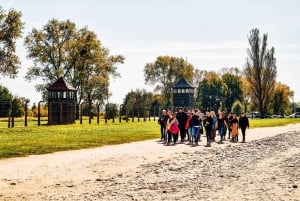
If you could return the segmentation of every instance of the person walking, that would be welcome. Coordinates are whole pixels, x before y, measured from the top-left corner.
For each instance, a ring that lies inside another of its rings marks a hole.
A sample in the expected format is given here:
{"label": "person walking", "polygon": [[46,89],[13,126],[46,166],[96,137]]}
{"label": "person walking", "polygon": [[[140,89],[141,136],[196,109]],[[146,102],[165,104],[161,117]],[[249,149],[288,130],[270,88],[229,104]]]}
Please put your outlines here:
{"label": "person walking", "polygon": [[186,122],[188,118],[187,114],[184,112],[182,107],[180,107],[179,106],[178,111],[176,115],[176,119],[177,119],[179,123],[178,127],[179,125],[180,135],[181,141],[179,142],[183,143],[185,139],[186,135]]}
{"label": "person walking", "polygon": [[158,120],[158,124],[160,124],[161,140],[162,141],[167,141],[167,136],[166,132],[167,134],[166,128],[168,117],[168,115],[165,109],[163,109],[160,116]]}
{"label": "person walking", "polygon": [[169,116],[167,123],[167,130],[168,136],[168,140],[166,144],[166,145],[170,145],[170,144],[173,137],[173,144],[175,145],[177,143],[178,139],[179,128],[178,126],[179,122],[178,121],[173,113],[170,113]]}
{"label": "person walking", "polygon": [[233,114],[234,116],[233,112],[230,112],[229,116],[228,117],[228,127],[229,125],[228,134],[228,139],[230,140],[232,130],[232,126]]}
{"label": "person walking", "polygon": [[220,136],[220,140],[219,143],[223,143],[223,141],[225,138],[226,131],[228,127],[228,125],[225,118],[223,113],[221,112],[220,111],[218,117],[217,122],[217,126],[218,132]]}
{"label": "person walking", "polygon": [[198,142],[200,138],[200,129],[202,124],[200,116],[200,110],[196,109],[194,115],[192,117],[191,121],[192,133],[193,139],[195,143],[196,146],[198,146]]}
{"label": "person walking", "polygon": [[243,138],[242,142],[245,143],[246,139],[245,141],[246,129],[249,129],[249,121],[245,114],[245,112],[244,114],[242,111],[241,116],[239,119],[239,128],[240,128],[242,132],[242,136]]}
{"label": "person walking", "polygon": [[211,117],[213,120],[212,130],[211,135],[211,141],[215,142],[216,132],[217,117],[215,113],[216,112],[212,110],[210,113]]}
{"label": "person walking", "polygon": [[231,142],[238,142],[238,134],[239,122],[236,116],[236,114],[234,114],[232,115],[231,124],[231,129],[232,137]]}
{"label": "person walking", "polygon": [[223,117],[225,120],[226,124],[224,133],[223,137],[223,141],[226,141],[226,138],[227,130],[229,130],[229,120],[227,115],[225,111],[221,112],[223,113]]}
{"label": "person walking", "polygon": [[206,117],[204,119],[203,124],[205,128],[205,130],[207,141],[207,145],[205,146],[210,147],[211,147],[211,137],[213,122],[213,120],[210,114],[210,112],[206,112]]}
{"label": "person walking", "polygon": [[193,112],[194,111],[189,110],[187,114],[188,116],[186,123],[185,129],[186,129],[187,134],[188,138],[187,139],[188,143],[190,143],[192,139],[192,128],[190,123],[192,118]]}

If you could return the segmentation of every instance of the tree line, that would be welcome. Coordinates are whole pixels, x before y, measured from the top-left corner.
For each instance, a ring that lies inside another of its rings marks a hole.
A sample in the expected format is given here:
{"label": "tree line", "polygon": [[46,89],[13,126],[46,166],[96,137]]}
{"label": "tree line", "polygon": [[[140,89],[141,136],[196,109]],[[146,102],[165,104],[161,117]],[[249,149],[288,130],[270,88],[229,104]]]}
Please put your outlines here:
{"label": "tree line", "polygon": [[[218,72],[197,69],[183,58],[168,56],[158,56],[154,62],[145,63],[144,71],[145,83],[156,87],[153,92],[147,92],[141,88],[130,92],[125,96],[122,105],[129,112],[133,112],[134,108],[148,106],[166,107],[172,105],[172,87],[179,78],[184,77],[195,85],[195,107],[207,110],[220,108],[227,111],[237,110],[252,111],[257,110],[262,114],[273,113],[278,114],[289,113],[290,103],[289,98],[293,96],[293,91],[285,84],[276,82],[277,70],[274,47],[267,48],[267,33],[260,37],[259,29],[252,29],[248,36],[249,47],[247,50],[248,56],[243,69],[237,67],[223,68]],[[103,46],[96,33],[88,29],[88,27],[78,28],[75,23],[69,20],[61,21],[52,18],[40,29],[34,28],[25,36],[24,45],[27,51],[27,57],[33,61],[33,65],[27,69],[25,80],[30,81],[38,79],[42,81],[34,87],[42,94],[43,100],[47,101],[47,92],[46,88],[60,77],[63,77],[77,89],[78,95],[77,100],[79,104],[83,102],[87,103],[88,111],[92,108],[92,103],[96,100],[99,105],[104,105],[110,95],[109,86],[111,78],[120,76],[117,70],[118,65],[123,64],[126,59],[121,55],[111,55],[108,49]],[[14,10],[5,11],[0,6],[0,74],[15,79],[21,67],[19,57],[15,54],[16,46],[16,40],[22,37],[22,30],[24,26],[22,19],[22,13]],[[4,98],[12,103],[12,99],[22,99],[11,95]]]}
{"label": "tree line", "polygon": [[148,94],[147,97],[153,97],[149,100],[145,99],[139,100],[147,93],[137,90],[136,92],[132,91],[127,94],[124,103],[129,109],[132,105],[148,103],[146,104],[158,105],[166,108],[171,105],[172,95],[172,87],[180,77],[184,77],[192,83],[195,87],[195,107],[204,111],[213,110],[233,111],[234,113],[259,111],[262,117],[264,117],[269,114],[285,114],[293,112],[291,108],[295,108],[295,103],[291,103],[290,99],[295,94],[288,86],[280,82],[276,82],[277,70],[275,54],[275,47],[268,48],[267,43],[268,34],[264,34],[260,37],[259,29],[256,28],[251,30],[248,36],[249,47],[247,51],[248,56],[243,69],[237,67],[223,68],[218,72],[196,69],[192,64],[188,63],[182,58],[166,56],[160,56],[152,63],[147,63],[144,68],[145,83],[155,86],[155,92],[159,95],[152,95]]}

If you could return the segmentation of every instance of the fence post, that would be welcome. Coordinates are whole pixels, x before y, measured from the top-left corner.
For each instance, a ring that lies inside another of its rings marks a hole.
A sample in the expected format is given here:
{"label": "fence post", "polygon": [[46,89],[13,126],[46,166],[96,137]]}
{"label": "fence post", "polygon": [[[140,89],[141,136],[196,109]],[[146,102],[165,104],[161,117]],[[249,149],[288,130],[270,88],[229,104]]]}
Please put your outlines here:
{"label": "fence post", "polygon": [[140,108],[138,108],[138,122],[140,122]]}
{"label": "fence post", "polygon": [[134,107],[132,107],[132,122],[134,122]]}
{"label": "fence post", "polygon": [[144,118],[144,123],[146,120],[146,106],[144,106],[143,108],[144,116],[143,114]]}
{"label": "fence post", "polygon": [[83,101],[80,105],[80,124],[82,124],[82,111],[83,113],[82,108]]}
{"label": "fence post", "polygon": [[149,116],[148,120],[150,123],[151,117],[151,104],[149,107]]}
{"label": "fence post", "polygon": [[27,117],[28,113],[27,115],[28,110],[27,112],[28,107],[27,109],[27,107],[29,100],[25,100],[25,120],[24,124],[26,128],[28,124]]}
{"label": "fence post", "polygon": [[12,103],[12,107],[11,112],[12,110],[11,115],[11,127],[14,127],[14,106],[15,98]]}
{"label": "fence post", "polygon": [[8,113],[8,128],[10,128],[11,124],[11,114],[12,108],[12,104],[13,103],[9,102],[10,106],[10,109]]}
{"label": "fence post", "polygon": [[105,122],[107,125],[108,117],[108,102],[105,106]]}
{"label": "fence post", "polygon": [[[93,116],[92,105],[92,101],[89,97],[88,99],[88,105],[89,119],[89,124],[91,124],[91,120]],[[89,96],[90,98],[90,95]]]}
{"label": "fence post", "polygon": [[97,124],[101,123],[100,122],[100,105],[98,102],[96,106],[97,106]]}
{"label": "fence post", "polygon": [[40,121],[41,115],[40,106],[41,102],[42,102],[44,101],[39,101],[38,104],[38,126],[40,126]]}
{"label": "fence post", "polygon": [[121,123],[121,118],[122,112],[121,111],[123,104],[120,104],[119,115],[119,123]]}
{"label": "fence post", "polygon": [[155,118],[156,112],[155,108],[156,110],[156,106],[153,107],[153,111],[154,121],[157,120]]}

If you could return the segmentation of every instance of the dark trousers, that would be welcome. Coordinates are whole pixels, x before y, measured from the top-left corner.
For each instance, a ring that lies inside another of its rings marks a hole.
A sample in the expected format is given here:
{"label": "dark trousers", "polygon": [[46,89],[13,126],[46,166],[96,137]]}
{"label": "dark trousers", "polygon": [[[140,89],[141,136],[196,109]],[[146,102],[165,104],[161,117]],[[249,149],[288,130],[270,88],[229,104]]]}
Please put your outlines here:
{"label": "dark trousers", "polygon": [[206,135],[207,141],[207,145],[210,145],[211,143],[211,139],[212,129],[206,128]]}
{"label": "dark trousers", "polygon": [[173,139],[174,143],[178,142],[178,133],[174,134],[173,135]]}
{"label": "dark trousers", "polygon": [[229,140],[231,135],[232,129],[232,128],[229,128],[228,131],[228,138]]}
{"label": "dark trousers", "polygon": [[167,140],[166,137],[166,133],[165,135],[166,131],[166,127],[163,125],[162,124],[160,129],[161,133],[161,140]]}
{"label": "dark trousers", "polygon": [[215,141],[216,133],[216,129],[212,129],[211,134],[211,140],[214,141]]}
{"label": "dark trousers", "polygon": [[245,142],[245,140],[246,128],[241,128],[243,138],[243,142]]}
{"label": "dark trousers", "polygon": [[184,126],[180,126],[179,129],[180,129],[180,133],[181,141],[183,142],[185,138],[186,134],[186,130]]}
{"label": "dark trousers", "polygon": [[168,131],[168,142],[169,144],[172,140],[173,137],[173,141],[175,144],[178,140],[178,133],[176,134],[174,134]]}

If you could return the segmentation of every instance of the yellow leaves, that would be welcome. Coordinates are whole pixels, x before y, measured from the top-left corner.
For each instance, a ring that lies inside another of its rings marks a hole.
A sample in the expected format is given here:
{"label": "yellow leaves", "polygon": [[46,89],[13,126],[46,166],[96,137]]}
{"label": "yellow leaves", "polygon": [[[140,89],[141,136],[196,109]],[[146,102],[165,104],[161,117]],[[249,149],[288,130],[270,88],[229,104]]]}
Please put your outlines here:
{"label": "yellow leaves", "polygon": [[1,51],[0,58],[0,75],[7,76],[13,78],[17,75],[20,63],[18,57],[15,53],[15,46],[16,40],[21,36],[23,25],[23,21],[22,23],[21,18],[22,14],[12,9],[7,13],[0,7],[0,28],[1,26],[0,35],[0,53]]}
{"label": "yellow leaves", "polygon": [[287,85],[280,82],[276,83],[274,92],[278,92],[282,93],[284,97],[289,98],[293,93]]}

